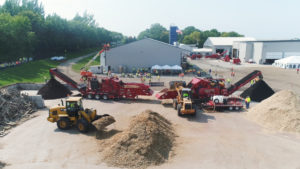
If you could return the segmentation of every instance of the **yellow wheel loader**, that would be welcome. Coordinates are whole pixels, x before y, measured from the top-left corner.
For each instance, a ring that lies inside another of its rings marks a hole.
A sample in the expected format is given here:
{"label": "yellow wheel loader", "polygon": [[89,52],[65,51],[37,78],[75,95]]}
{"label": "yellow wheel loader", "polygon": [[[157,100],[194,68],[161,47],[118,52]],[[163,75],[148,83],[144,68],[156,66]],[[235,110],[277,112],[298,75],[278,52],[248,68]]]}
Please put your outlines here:
{"label": "yellow wheel loader", "polygon": [[46,119],[50,122],[55,123],[56,121],[58,129],[65,130],[71,128],[72,126],[76,126],[79,131],[83,133],[84,133],[88,132],[92,123],[105,117],[110,117],[110,118],[109,122],[105,121],[105,126],[107,126],[115,122],[114,118],[113,117],[106,114],[102,115],[97,115],[97,111],[92,109],[85,109],[83,108],[82,99],[81,97],[71,97],[65,100],[65,107],[62,100],[62,105],[59,105],[55,107],[49,109],[49,117]]}
{"label": "yellow wheel loader", "polygon": [[191,96],[191,89],[187,88],[185,88],[179,84],[175,84],[175,88],[177,92],[176,100],[175,98],[173,101],[173,106],[176,110],[177,108],[178,116],[187,115],[196,115],[196,106],[192,103]]}

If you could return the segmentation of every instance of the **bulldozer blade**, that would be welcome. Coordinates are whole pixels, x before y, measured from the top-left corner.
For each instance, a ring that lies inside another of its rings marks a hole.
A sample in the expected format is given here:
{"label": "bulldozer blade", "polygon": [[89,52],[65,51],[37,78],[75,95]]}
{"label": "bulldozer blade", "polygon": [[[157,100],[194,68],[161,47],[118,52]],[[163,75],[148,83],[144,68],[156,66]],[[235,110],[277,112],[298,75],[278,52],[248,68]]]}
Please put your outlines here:
{"label": "bulldozer blade", "polygon": [[98,131],[103,130],[103,129],[111,124],[113,124],[115,121],[114,117],[113,117],[109,115],[104,115],[106,116],[101,116],[99,119],[92,122],[92,126],[93,124]]}

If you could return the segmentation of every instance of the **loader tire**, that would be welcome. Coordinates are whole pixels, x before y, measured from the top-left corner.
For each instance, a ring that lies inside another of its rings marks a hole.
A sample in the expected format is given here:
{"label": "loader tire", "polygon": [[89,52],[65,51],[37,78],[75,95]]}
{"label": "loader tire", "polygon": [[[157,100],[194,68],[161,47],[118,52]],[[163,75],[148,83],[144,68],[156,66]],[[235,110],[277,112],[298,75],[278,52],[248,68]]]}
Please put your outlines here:
{"label": "loader tire", "polygon": [[98,93],[96,96],[95,94],[95,99],[98,100],[102,99],[101,98],[101,97]]}
{"label": "loader tire", "polygon": [[70,124],[71,124],[70,120],[67,118],[60,118],[57,122],[57,127],[62,130],[66,130],[70,128]]}
{"label": "loader tire", "polygon": [[92,94],[88,94],[87,97],[89,99],[93,99],[94,98]]}
{"label": "loader tire", "polygon": [[89,125],[87,121],[84,119],[79,119],[77,122],[77,129],[82,133],[87,133],[89,129]]}
{"label": "loader tire", "polygon": [[182,108],[181,104],[178,104],[177,107],[178,116],[182,116],[181,109]]}
{"label": "loader tire", "polygon": [[107,95],[103,95],[102,97],[104,100],[108,100],[109,99]]}

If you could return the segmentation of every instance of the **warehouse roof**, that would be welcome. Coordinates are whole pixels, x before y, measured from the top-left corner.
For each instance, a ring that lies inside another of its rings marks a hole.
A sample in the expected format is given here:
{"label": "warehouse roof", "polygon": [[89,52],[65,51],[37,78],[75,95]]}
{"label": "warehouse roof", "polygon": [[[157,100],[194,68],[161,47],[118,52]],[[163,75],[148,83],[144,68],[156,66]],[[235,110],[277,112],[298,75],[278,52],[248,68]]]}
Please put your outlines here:
{"label": "warehouse roof", "polygon": [[178,47],[164,42],[149,38],[146,38],[139,40],[129,43],[118,46],[115,46],[117,47],[110,49],[113,50],[116,48],[127,46],[128,46],[134,43],[138,43],[142,41],[150,41],[161,44],[167,47],[175,48],[179,50],[185,51],[189,51],[188,50],[181,48]]}
{"label": "warehouse roof", "polygon": [[254,41],[257,39],[250,37],[210,37],[205,41],[204,46],[232,46],[234,42],[239,41]]}
{"label": "warehouse roof", "polygon": [[[300,42],[300,40],[298,39],[262,39],[260,40],[255,40],[250,42],[253,42]],[[249,42],[248,40],[242,40],[244,41],[239,41],[242,42]]]}

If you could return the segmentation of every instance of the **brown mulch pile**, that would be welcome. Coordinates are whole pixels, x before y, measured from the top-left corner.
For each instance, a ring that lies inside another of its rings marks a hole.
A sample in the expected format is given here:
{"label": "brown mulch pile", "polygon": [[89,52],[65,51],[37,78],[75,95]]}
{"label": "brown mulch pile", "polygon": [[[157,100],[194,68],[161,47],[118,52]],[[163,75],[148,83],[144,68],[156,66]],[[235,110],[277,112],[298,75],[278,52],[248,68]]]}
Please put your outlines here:
{"label": "brown mulch pile", "polygon": [[284,131],[291,132],[300,132],[300,99],[296,94],[291,91],[287,90],[283,90],[276,93],[267,99],[266,99],[249,110],[247,114],[249,118],[255,121],[261,125],[269,129],[274,130]]}
{"label": "brown mulch pile", "polygon": [[133,118],[128,129],[115,135],[109,139],[103,141],[100,145],[102,149],[103,155],[103,160],[110,166],[122,167],[129,168],[145,168],[151,165],[157,165],[161,164],[167,160],[171,154],[174,143],[175,137],[174,131],[171,123],[166,119],[158,113],[148,110],[142,113],[141,113]]}
{"label": "brown mulch pile", "polygon": [[21,95],[19,90],[13,89],[8,89],[2,88],[4,89],[0,89],[0,136],[3,136],[7,134],[7,130],[16,125],[18,121],[25,117],[29,117],[32,113],[36,111],[36,107],[35,106],[26,95]]}
{"label": "brown mulch pile", "polygon": [[99,119],[91,123],[96,127],[96,128],[99,132],[100,131],[102,130],[107,126],[115,122],[115,121],[114,117],[110,116],[106,116],[102,117]]}

